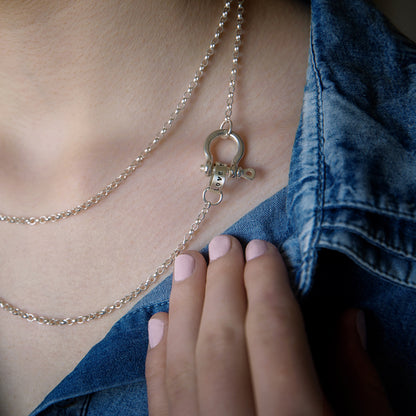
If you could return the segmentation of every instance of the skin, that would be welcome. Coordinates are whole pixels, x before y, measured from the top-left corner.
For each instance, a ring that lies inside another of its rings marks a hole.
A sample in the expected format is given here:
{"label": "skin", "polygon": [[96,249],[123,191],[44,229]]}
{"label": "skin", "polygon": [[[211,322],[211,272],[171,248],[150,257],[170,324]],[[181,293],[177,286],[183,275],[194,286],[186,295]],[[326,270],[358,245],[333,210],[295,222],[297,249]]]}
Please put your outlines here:
{"label": "skin", "polygon": [[[223,1],[155,0],[111,0],[103,2],[92,0],[58,2],[54,0],[18,1],[0,0],[0,211],[17,215],[45,215],[73,206],[87,199],[120,173],[152,138],[175,107],[199,63],[216,26],[223,5]],[[136,288],[174,248],[188,229],[202,205],[201,194],[209,179],[198,172],[203,159],[203,143],[208,134],[218,128],[224,117],[227,82],[229,76],[233,31],[228,24],[221,42],[188,110],[166,140],[136,173],[112,196],[89,212],[58,224],[42,227],[19,227],[0,223],[0,250],[1,254],[0,293],[8,301],[39,314],[65,317],[97,310]],[[247,3],[243,54],[233,112],[233,126],[245,141],[247,152],[241,166],[257,168],[256,182],[234,181],[227,182],[223,204],[212,211],[189,248],[198,250],[251,209],[286,185],[291,151],[301,109],[309,43],[309,8],[292,1],[261,0]],[[2,312],[0,316],[0,379],[8,382],[0,382],[0,414],[17,416],[29,414],[107,332],[127,308],[91,325],[53,329],[27,323]],[[220,147],[217,156],[226,160],[233,149]]]}
{"label": "skin", "polygon": [[[163,335],[155,340],[151,324],[149,335],[154,343],[148,350],[146,366],[150,416],[193,414],[197,415],[333,415],[393,415],[377,374],[366,352],[357,329],[357,310],[348,310],[342,318],[335,350],[333,384],[338,396],[327,399],[321,389],[311,356],[300,310],[289,284],[286,268],[278,251],[272,244],[263,242],[265,250],[246,261],[240,242],[231,236],[220,236],[230,240],[230,249],[222,257],[211,260],[208,265],[198,252],[187,252],[194,260],[194,269],[187,279],[179,281],[174,279],[169,314],[159,313],[150,318],[162,323]],[[246,257],[253,245],[258,245],[258,239],[247,246]]]}
{"label": "skin", "polygon": [[[0,0],[0,211],[17,215],[44,215],[71,207],[87,199],[120,173],[152,138],[175,107],[199,63],[221,12],[223,1],[155,0],[111,0],[98,3],[92,0],[58,2],[54,0],[20,1]],[[86,214],[50,227],[16,227],[7,223],[0,226],[0,248],[2,263],[0,277],[1,296],[31,311],[52,316],[71,316],[96,310],[134,289],[176,245],[201,207],[200,193],[207,184],[207,177],[196,174],[202,161],[202,148],[205,137],[222,123],[233,33],[227,29],[212,63],[188,111],[148,163],[109,199]],[[262,0],[246,3],[244,50],[233,115],[233,124],[246,141],[247,155],[243,164],[257,169],[256,184],[227,185],[226,197],[220,209],[213,211],[190,248],[198,250],[251,209],[286,185],[292,146],[301,110],[309,43],[309,12],[307,7],[290,0]],[[90,326],[80,326],[62,331],[29,324],[0,312],[0,380],[8,380],[0,383],[0,415],[26,416],[62,380],[121,316],[115,314]],[[219,148],[218,158],[229,156]]]}

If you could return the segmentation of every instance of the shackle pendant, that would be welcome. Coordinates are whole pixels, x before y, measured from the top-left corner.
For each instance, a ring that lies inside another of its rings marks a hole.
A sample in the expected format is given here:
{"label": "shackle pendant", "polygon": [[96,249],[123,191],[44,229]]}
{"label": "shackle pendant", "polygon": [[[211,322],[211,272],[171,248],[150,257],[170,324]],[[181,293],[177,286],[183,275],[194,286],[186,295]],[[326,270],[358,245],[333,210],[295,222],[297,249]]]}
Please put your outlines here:
{"label": "shackle pendant", "polygon": [[[245,148],[244,143],[237,133],[224,129],[213,131],[206,139],[204,146],[204,152],[206,157],[206,161],[204,165],[201,165],[201,171],[210,177],[210,182],[207,188],[204,189],[203,194],[203,199],[205,203],[209,203],[212,205],[217,205],[222,201],[223,195],[222,190],[225,184],[227,177],[232,178],[243,178],[249,180],[253,180],[255,177],[255,170],[251,168],[244,169],[238,165],[244,155]],[[211,150],[211,145],[213,141],[220,137],[233,140],[237,146],[237,150],[233,159],[230,165],[220,162],[214,162]],[[210,191],[217,194],[218,199],[214,202],[206,200],[208,191]]]}

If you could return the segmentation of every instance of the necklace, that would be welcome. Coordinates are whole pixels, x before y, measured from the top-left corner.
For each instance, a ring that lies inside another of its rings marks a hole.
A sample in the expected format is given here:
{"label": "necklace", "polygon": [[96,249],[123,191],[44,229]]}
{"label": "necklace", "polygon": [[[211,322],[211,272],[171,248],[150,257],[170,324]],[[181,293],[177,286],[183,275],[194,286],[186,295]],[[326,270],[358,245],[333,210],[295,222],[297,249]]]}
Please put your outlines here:
{"label": "necklace", "polygon": [[[62,318],[47,317],[26,311],[11,304],[0,298],[0,308],[29,322],[52,326],[69,326],[75,324],[82,324],[96,320],[113,312],[134,300],[168,270],[178,255],[186,248],[208,213],[211,207],[221,204],[223,197],[223,188],[227,178],[242,178],[252,180],[256,176],[253,168],[243,169],[238,165],[244,154],[244,143],[238,134],[233,131],[231,118],[236,84],[238,63],[240,52],[243,17],[243,0],[239,0],[238,3],[232,65],[226,102],[225,117],[219,128],[208,136],[204,144],[205,164],[201,166],[201,171],[211,178],[209,184],[202,193],[203,204],[202,208],[186,234],[167,259],[143,282],[135,289],[120,299],[95,312],[74,317]],[[221,35],[231,7],[232,0],[225,3],[217,28],[204,57],[176,108],[160,131],[138,157],[118,176],[108,185],[99,192],[82,204],[72,209],[47,216],[33,217],[19,217],[0,214],[0,221],[16,224],[33,225],[55,222],[79,214],[97,204],[119,187],[127,178],[131,176],[164,137],[186,105],[202,77]],[[211,151],[211,142],[220,137],[233,140],[238,148],[230,165],[220,162],[214,162]]]}
{"label": "necklace", "polygon": [[[152,140],[143,150],[113,181],[102,188],[101,190],[84,202],[72,208],[49,215],[35,216],[17,216],[0,213],[0,221],[13,224],[34,225],[52,223],[83,213],[99,203],[110,195],[136,171],[141,166],[143,162],[164,138],[186,106],[200,82],[218,43],[224,29],[224,25],[227,21],[231,6],[232,0],[226,2],[224,6],[214,35],[210,41],[209,46],[192,79],[176,107],[162,127]],[[228,118],[230,121],[234,90],[231,92],[231,79],[230,81],[230,89],[231,97],[227,99],[227,104]],[[240,38],[242,19],[237,24],[236,43]],[[233,54],[233,59],[238,60],[238,49]],[[234,46],[238,48],[241,40]],[[242,16],[242,4],[239,12]],[[234,70],[237,64],[233,65]]]}

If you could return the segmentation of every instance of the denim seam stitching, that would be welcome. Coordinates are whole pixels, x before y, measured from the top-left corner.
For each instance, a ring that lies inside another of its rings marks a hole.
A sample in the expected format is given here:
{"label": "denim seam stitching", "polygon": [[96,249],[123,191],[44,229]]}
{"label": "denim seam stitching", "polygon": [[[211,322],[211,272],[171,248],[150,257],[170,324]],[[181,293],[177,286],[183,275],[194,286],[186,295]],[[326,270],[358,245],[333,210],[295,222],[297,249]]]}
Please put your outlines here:
{"label": "denim seam stitching", "polygon": [[324,187],[323,168],[324,170],[323,133],[324,130],[323,125],[322,84],[317,65],[316,57],[313,40],[313,30],[311,26],[310,42],[312,62],[312,67],[315,75],[316,97],[316,103],[318,110],[318,119],[316,125],[316,130],[318,141],[318,172],[317,179],[318,185],[315,196],[316,206],[315,210],[313,211],[314,217],[313,226],[311,234],[310,245],[305,259],[306,265],[305,276],[305,280],[300,282],[300,289],[302,294],[305,294],[309,287],[312,276],[312,269],[315,263],[316,257],[316,248],[320,233],[320,227],[322,220]]}
{"label": "denim seam stitching", "polygon": [[165,306],[165,305],[169,304],[169,300],[165,300],[160,302],[148,305],[143,306],[135,312],[137,312],[141,310],[145,310],[147,311],[152,308],[161,306]]}
{"label": "denim seam stitching", "polygon": [[392,209],[388,209],[380,208],[370,204],[366,204],[359,202],[361,203],[338,203],[340,204],[329,203],[325,204],[325,209],[338,209],[343,207],[350,208],[357,208],[380,214],[382,214],[398,216],[403,219],[412,220],[416,220],[416,215],[411,215],[398,211]]}
{"label": "denim seam stitching", "polygon": [[390,251],[400,255],[410,260],[416,260],[416,256],[414,254],[406,252],[399,248],[391,245],[386,242],[386,241],[376,237],[373,235],[365,231],[361,228],[346,224],[347,223],[340,222],[336,224],[332,224],[323,222],[322,224],[322,228],[330,229],[334,229],[341,228],[346,230],[351,231],[363,237],[368,241],[380,246],[382,248],[384,248]]}
{"label": "denim seam stitching", "polygon": [[319,245],[323,248],[332,249],[336,248],[345,254],[351,256],[357,263],[375,274],[380,276],[392,282],[400,285],[409,287],[416,290],[416,283],[412,283],[408,281],[399,280],[397,277],[388,274],[378,269],[373,265],[366,261],[359,255],[353,250],[342,245],[335,243],[327,244],[322,240]]}

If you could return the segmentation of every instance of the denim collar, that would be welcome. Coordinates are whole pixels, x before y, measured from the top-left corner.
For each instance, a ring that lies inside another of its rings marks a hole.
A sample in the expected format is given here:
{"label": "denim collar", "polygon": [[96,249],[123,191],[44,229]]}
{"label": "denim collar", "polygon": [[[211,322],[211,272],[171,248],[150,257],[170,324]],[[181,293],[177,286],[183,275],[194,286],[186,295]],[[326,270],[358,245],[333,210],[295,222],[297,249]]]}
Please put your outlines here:
{"label": "denim collar", "polygon": [[[288,256],[300,293],[305,294],[310,290],[319,250],[325,248],[343,252],[367,270],[384,278],[416,288],[416,271],[410,265],[416,253],[415,222],[416,217],[414,183],[416,175],[416,49],[412,42],[395,31],[382,15],[369,4],[360,0],[312,0],[311,5],[312,16],[310,52],[302,115],[293,150],[288,192],[288,210],[295,235],[286,245]],[[384,255],[377,248],[382,248],[392,253],[394,258]]]}

